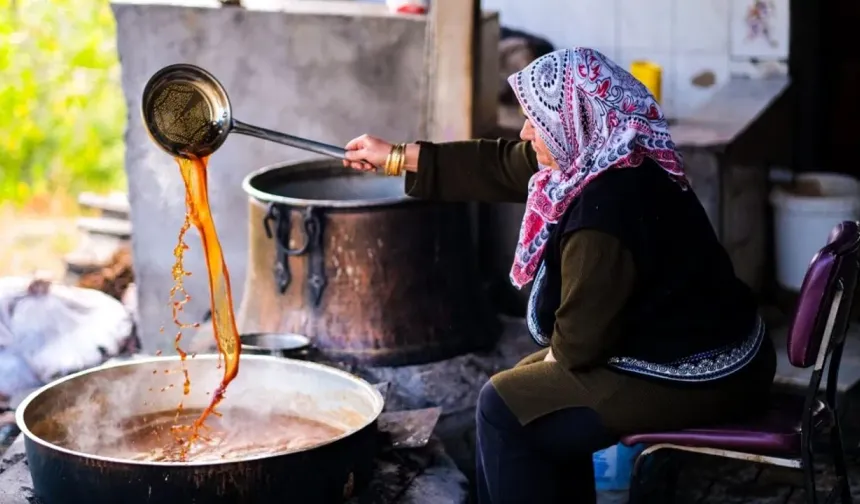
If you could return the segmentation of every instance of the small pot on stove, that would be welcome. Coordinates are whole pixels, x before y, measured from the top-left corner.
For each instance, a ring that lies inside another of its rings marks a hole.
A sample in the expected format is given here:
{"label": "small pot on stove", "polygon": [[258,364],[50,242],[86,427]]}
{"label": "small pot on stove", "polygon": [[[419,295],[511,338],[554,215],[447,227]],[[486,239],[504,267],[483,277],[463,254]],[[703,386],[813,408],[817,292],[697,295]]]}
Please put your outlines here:
{"label": "small pot on stove", "polygon": [[249,333],[240,335],[241,347],[241,353],[248,354],[267,355],[284,358],[288,358],[302,360],[311,360],[314,349],[309,338],[300,334],[288,333]]}

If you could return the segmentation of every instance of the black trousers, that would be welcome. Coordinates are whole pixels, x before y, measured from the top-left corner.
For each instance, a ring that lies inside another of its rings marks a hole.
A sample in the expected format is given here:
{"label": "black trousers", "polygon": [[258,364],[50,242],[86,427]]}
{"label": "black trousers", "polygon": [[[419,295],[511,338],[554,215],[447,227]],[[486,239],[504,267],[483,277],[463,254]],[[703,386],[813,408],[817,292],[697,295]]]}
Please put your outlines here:
{"label": "black trousers", "polygon": [[588,407],[567,408],[548,414],[522,426],[489,381],[480,392],[476,411],[477,429],[477,491],[479,504],[592,504],[596,502],[596,492],[594,484],[593,453],[617,443],[619,438],[604,428],[597,413]]}

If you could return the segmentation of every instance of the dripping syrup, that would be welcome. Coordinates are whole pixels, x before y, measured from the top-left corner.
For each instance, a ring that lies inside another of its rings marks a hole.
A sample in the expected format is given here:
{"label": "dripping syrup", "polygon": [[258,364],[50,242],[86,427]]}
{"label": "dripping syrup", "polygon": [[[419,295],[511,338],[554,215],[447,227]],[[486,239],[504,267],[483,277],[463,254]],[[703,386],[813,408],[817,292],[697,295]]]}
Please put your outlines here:
{"label": "dripping syrup", "polygon": [[213,330],[219,353],[219,369],[223,361],[224,372],[221,382],[212,394],[210,404],[204,408],[191,424],[179,425],[179,420],[183,418],[184,400],[178,404],[175,419],[175,424],[172,429],[180,460],[185,460],[191,446],[195,441],[206,439],[201,432],[207,429],[205,422],[210,415],[222,416],[216,409],[219,403],[223,400],[228,386],[238,373],[241,346],[235,322],[229,275],[211,213],[208,197],[207,170],[208,158],[176,158],[186,189],[186,212],[173,253],[175,261],[171,271],[174,284],[170,292],[173,323],[178,327],[174,340],[174,347],[180,359],[183,376],[183,398],[189,394],[191,385],[186,363],[188,355],[181,347],[182,330],[200,325],[184,323],[180,319],[183,308],[191,299],[184,286],[184,280],[191,274],[184,269],[184,254],[188,249],[185,239],[186,234],[193,224],[199,233],[208,273]]}

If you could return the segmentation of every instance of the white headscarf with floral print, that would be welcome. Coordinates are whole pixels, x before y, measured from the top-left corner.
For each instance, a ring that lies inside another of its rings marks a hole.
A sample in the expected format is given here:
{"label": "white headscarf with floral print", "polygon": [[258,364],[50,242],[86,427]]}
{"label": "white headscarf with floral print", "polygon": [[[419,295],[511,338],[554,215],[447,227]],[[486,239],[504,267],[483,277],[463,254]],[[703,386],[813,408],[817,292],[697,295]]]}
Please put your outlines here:
{"label": "white headscarf with floral print", "polygon": [[509,77],[509,81],[526,115],[556,161],[560,170],[551,170],[544,166],[530,179],[527,206],[510,276],[512,283],[520,288],[532,280],[539,266],[552,224],[559,220],[573,200],[590,181],[609,169],[633,167],[640,165],[645,157],[651,158],[671,176],[686,185],[682,159],[671,138],[667,121],[654,97],[642,83],[596,50],[585,48],[559,50],[540,57],[523,70]]}

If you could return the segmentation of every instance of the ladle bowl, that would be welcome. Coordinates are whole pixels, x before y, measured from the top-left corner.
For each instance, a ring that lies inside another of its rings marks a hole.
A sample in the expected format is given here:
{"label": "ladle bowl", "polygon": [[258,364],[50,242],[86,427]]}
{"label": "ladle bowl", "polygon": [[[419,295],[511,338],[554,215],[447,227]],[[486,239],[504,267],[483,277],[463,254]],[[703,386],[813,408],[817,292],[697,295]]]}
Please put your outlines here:
{"label": "ladle bowl", "polygon": [[274,142],[338,159],[345,159],[346,149],[243,123],[233,117],[231,104],[226,90],[214,76],[202,68],[189,64],[173,64],[165,67],[153,74],[144,88],[141,107],[143,121],[152,140],[170,155],[183,158],[205,158],[214,153],[224,142],[229,134],[233,132]]}

